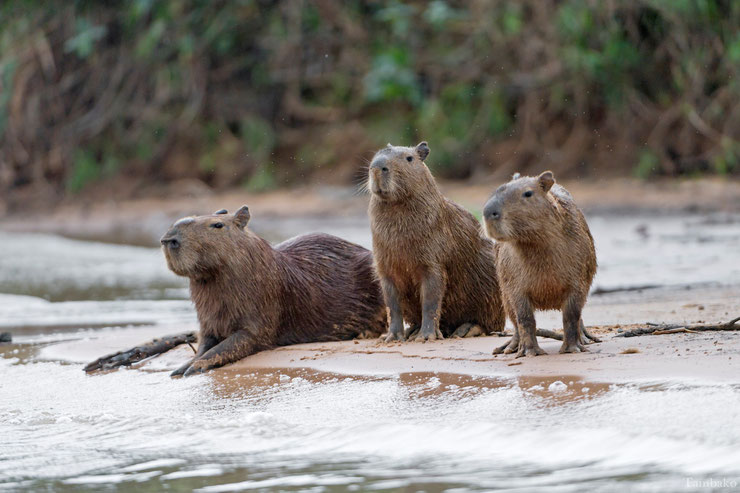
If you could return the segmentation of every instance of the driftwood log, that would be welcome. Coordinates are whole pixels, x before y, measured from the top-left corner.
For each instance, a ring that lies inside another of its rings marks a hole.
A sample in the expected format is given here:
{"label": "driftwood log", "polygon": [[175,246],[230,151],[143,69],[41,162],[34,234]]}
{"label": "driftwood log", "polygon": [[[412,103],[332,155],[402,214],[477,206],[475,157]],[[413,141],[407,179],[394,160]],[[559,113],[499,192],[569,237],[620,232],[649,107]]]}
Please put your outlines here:
{"label": "driftwood log", "polygon": [[679,333],[694,333],[706,331],[740,331],[740,325],[736,322],[740,321],[740,316],[723,324],[663,324],[647,323],[648,327],[631,330],[615,335],[615,337],[633,337],[647,335],[657,335]]}
{"label": "driftwood log", "polygon": [[[563,340],[563,333],[547,329],[536,329],[536,336],[541,337],[553,339],[561,341]],[[589,339],[594,342],[602,342],[601,340],[593,335],[589,332],[584,327],[583,330],[585,336]],[[499,336],[506,336],[511,337],[513,334],[506,332],[502,332]]]}
{"label": "driftwood log", "polygon": [[197,341],[197,336],[196,332],[188,332],[180,334],[155,339],[145,344],[123,351],[104,356],[90,363],[84,367],[84,371],[89,373],[100,370],[107,370],[117,368],[123,366],[130,366],[146,359],[166,352],[182,344],[190,344]]}

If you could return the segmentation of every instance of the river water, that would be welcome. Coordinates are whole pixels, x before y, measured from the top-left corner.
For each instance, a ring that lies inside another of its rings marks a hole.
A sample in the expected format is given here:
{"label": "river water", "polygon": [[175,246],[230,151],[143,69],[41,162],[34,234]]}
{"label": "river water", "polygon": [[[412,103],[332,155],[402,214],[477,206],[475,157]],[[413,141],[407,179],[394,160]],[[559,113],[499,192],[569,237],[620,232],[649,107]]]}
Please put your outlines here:
{"label": "river water", "polygon": [[[15,342],[0,346],[0,490],[228,491],[273,490],[330,491],[455,491],[478,490],[527,491],[730,491],[740,487],[740,385],[684,382],[620,383],[586,381],[576,376],[513,379],[434,373],[405,373],[389,376],[338,375],[305,370],[272,369],[244,372],[225,370],[174,381],[162,370],[121,370],[91,377],[82,371],[82,363],[101,355],[89,350],[69,351],[71,341],[89,344],[114,338],[137,342],[137,331],[173,333],[196,326],[185,283],[168,272],[158,249],[107,244],[45,235],[0,232],[0,332],[11,331]],[[594,287],[604,291],[647,285],[693,286],[740,283],[740,218],[733,216],[674,216],[639,218],[589,217],[601,265]],[[273,239],[317,229],[368,245],[370,238],[364,221],[314,220],[254,225]]]}

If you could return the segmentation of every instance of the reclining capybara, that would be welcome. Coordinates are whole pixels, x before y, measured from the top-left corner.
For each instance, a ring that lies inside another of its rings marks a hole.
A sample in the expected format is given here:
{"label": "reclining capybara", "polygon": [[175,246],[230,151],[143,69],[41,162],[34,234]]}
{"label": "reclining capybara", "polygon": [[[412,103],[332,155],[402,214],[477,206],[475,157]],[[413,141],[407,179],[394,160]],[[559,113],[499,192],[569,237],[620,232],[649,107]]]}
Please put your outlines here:
{"label": "reclining capybara", "polygon": [[504,345],[494,350],[494,354],[517,352],[517,357],[546,354],[537,343],[534,310],[558,309],[562,311],[564,336],[560,353],[585,351],[586,338],[599,341],[586,331],[581,315],[597,266],[594,243],[584,216],[567,190],[556,183],[552,172],[546,171],[536,177],[520,177],[517,173],[511,181],[499,187],[484,206],[483,215],[487,234],[496,241],[496,263],[506,314],[515,326],[514,337]]}
{"label": "reclining capybara", "polygon": [[[431,151],[425,141],[414,147],[387,146],[376,153],[370,165],[368,186],[372,194],[369,207],[375,264],[389,313],[389,331],[386,341],[407,339],[430,340],[452,335],[464,337],[502,331],[505,320],[496,273],[493,243],[481,234],[479,223],[472,214],[443,196],[424,161]],[[404,319],[410,326],[409,334],[404,334]]]}
{"label": "reclining capybara", "polygon": [[[360,246],[327,234],[307,234],[286,241],[274,247],[246,228],[251,214],[245,205],[233,214],[223,210],[210,215],[182,218],[160,239],[168,267],[176,274],[190,279],[190,292],[200,325],[198,350],[194,358],[171,375],[189,375],[225,365],[271,347],[310,342],[344,340],[359,337],[377,337],[385,330],[386,312],[379,284],[374,275],[371,252]],[[104,363],[90,368],[108,368]]]}

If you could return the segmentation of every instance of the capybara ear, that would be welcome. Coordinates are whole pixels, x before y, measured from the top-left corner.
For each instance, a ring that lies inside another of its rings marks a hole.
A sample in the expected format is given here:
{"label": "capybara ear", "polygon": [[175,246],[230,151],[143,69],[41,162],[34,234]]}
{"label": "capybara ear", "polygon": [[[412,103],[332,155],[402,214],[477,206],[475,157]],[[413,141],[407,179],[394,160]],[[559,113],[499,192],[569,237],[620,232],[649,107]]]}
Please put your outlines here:
{"label": "capybara ear", "polygon": [[538,180],[540,185],[546,194],[549,190],[554,185],[555,181],[553,173],[550,171],[546,171],[539,175]]}
{"label": "capybara ear", "polygon": [[240,228],[244,228],[248,223],[251,217],[250,212],[248,206],[244,205],[235,212],[234,216],[235,224]]}
{"label": "capybara ear", "polygon": [[228,213],[227,209],[221,209],[215,212],[214,211],[214,215],[221,215],[226,214]]}
{"label": "capybara ear", "polygon": [[430,153],[430,149],[427,142],[425,141],[421,141],[416,147],[416,149],[417,153],[422,161],[424,161],[429,154]]}

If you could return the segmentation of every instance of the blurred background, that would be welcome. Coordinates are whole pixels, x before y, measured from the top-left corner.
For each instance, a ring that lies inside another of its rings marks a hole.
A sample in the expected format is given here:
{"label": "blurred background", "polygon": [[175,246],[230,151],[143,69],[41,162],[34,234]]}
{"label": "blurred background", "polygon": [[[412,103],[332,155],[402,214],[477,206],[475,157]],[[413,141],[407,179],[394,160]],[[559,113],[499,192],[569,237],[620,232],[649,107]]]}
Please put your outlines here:
{"label": "blurred background", "polygon": [[168,186],[258,192],[305,184],[354,185],[362,178],[362,167],[376,149],[388,142],[405,146],[427,139],[433,151],[428,164],[439,178],[474,181],[501,179],[515,171],[532,172],[548,168],[565,177],[626,176],[641,178],[740,174],[740,2],[729,0],[654,0],[470,1],[436,0],[427,2],[311,0],[299,1],[207,0],[60,1],[4,1],[0,7],[0,213],[40,207],[81,196],[116,198],[167,194]]}

